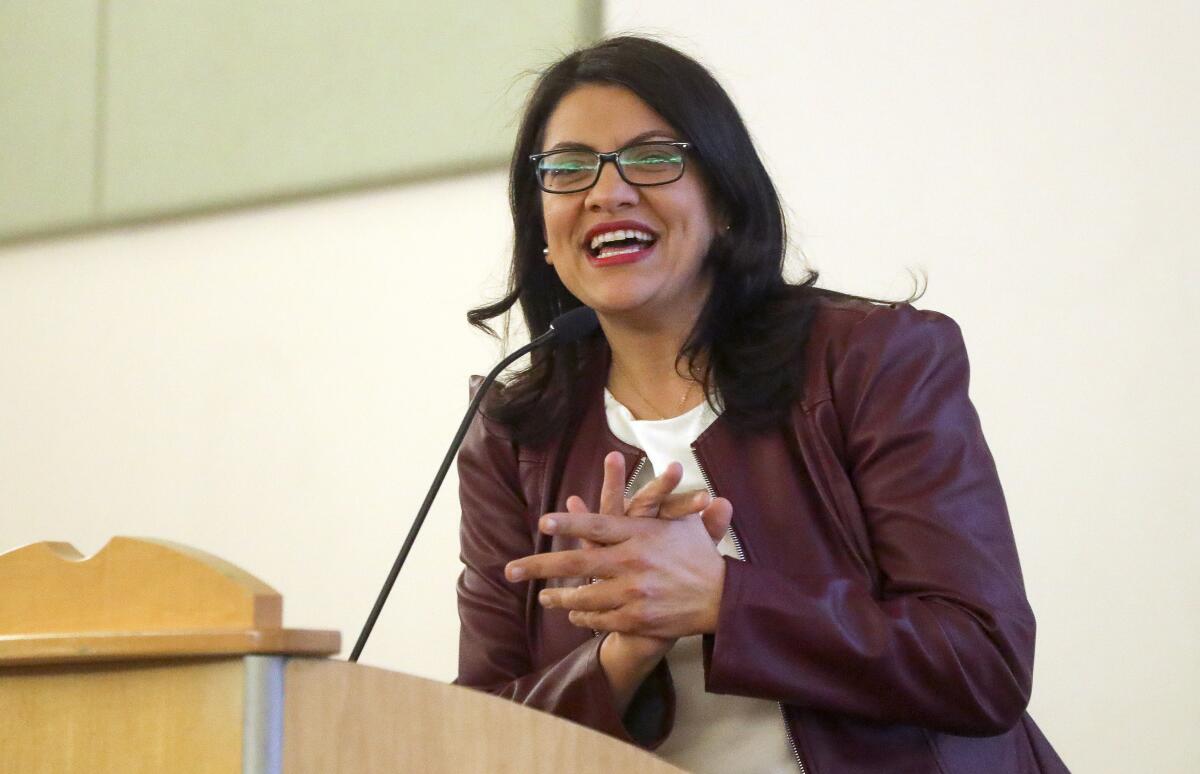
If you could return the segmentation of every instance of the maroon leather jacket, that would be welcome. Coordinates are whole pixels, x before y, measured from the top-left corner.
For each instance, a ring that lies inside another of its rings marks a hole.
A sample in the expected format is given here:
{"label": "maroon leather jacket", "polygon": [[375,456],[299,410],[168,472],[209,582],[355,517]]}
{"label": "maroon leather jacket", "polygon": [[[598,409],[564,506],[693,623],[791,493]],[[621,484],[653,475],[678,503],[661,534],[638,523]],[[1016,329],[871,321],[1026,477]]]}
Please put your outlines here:
{"label": "maroon leather jacket", "polygon": [[[908,307],[821,300],[806,353],[806,395],[779,430],[751,436],[737,435],[719,418],[692,446],[716,493],[731,500],[745,562],[728,558],[717,631],[704,638],[706,690],[780,701],[794,748],[807,774],[1066,772],[1066,768],[1025,711],[1031,692],[1035,623],[1026,597],[1001,485],[968,394],[968,361],[959,328],[948,316]],[[541,582],[511,584],[502,576],[506,562],[525,555],[574,547],[574,542],[539,534],[536,521],[546,512],[564,510],[568,494],[598,502],[604,454],[620,449],[632,471],[642,453],[616,439],[608,429],[601,396],[606,374],[600,369],[579,388],[587,392],[586,409],[571,430],[535,449],[514,444],[502,426],[481,418],[475,422],[459,455],[463,571],[458,588],[461,633],[458,682],[538,708],[652,749],[670,732],[674,696],[665,662],[647,679],[625,719],[617,714],[598,657],[601,638],[570,624],[563,610],[543,610],[536,601]],[[640,719],[651,723],[650,733],[635,739],[629,731]]]}

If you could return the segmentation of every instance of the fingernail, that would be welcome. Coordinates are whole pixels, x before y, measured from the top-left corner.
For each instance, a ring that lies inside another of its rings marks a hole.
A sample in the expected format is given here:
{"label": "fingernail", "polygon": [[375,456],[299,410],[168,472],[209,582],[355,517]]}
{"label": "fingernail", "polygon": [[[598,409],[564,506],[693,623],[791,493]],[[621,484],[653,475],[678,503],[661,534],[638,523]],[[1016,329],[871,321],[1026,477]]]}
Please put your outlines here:
{"label": "fingernail", "polygon": [[543,605],[547,605],[550,600],[550,595],[546,590],[542,590],[538,596],[539,603]]}
{"label": "fingernail", "polygon": [[542,531],[547,534],[553,534],[558,526],[556,520],[545,516],[542,520]]}
{"label": "fingernail", "polygon": [[524,569],[520,567],[515,567],[509,566],[506,570],[509,579],[513,581],[517,581],[521,580],[525,577],[526,573]]}

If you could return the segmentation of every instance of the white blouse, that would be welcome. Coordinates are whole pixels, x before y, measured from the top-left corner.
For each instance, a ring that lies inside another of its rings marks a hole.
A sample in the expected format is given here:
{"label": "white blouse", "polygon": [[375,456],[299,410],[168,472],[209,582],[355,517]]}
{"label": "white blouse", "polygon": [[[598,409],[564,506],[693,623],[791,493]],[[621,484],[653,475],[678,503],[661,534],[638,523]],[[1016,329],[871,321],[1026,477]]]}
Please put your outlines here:
{"label": "white blouse", "polygon": [[[705,692],[701,635],[680,638],[666,656],[676,690],[676,711],[673,729],[667,740],[656,750],[656,754],[675,765],[696,773],[761,772],[768,774],[793,774],[799,769],[791,752],[780,708],[774,701]],[[676,492],[705,489],[704,478],[690,445],[718,417],[706,401],[681,416],[663,420],[638,420],[605,389],[605,406],[608,425],[617,438],[644,451],[649,459],[634,485],[641,487],[675,460],[683,465],[683,478]],[[728,533],[717,546],[722,554],[737,558],[737,551]]]}

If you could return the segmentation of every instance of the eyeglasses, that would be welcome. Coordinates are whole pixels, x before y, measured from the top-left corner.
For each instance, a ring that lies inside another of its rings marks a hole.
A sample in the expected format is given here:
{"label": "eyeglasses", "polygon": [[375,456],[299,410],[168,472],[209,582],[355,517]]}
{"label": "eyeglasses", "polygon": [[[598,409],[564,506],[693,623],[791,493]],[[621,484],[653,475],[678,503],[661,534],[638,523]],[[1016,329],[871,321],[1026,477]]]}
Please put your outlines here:
{"label": "eyeglasses", "polygon": [[534,154],[529,157],[535,166],[535,176],[540,189],[548,193],[565,194],[587,190],[597,183],[605,162],[614,162],[621,178],[632,186],[656,186],[678,181],[684,173],[684,152],[691,147],[691,143],[658,141],[632,144],[613,152],[604,153],[581,149],[566,149]]}

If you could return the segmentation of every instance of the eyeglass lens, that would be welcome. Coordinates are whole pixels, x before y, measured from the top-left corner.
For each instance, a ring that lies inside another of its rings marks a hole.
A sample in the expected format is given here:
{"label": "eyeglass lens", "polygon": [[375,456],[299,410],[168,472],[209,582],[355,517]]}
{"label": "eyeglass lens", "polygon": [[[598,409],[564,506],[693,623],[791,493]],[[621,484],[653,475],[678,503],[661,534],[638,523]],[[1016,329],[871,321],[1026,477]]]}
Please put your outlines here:
{"label": "eyeglass lens", "polygon": [[[684,160],[682,149],[676,146],[650,143],[631,146],[620,151],[616,160],[622,177],[630,184],[648,186],[672,182],[682,177]],[[602,161],[595,152],[583,150],[565,150],[549,154],[538,161],[537,174],[543,188],[552,192],[572,192],[588,189],[598,180]]]}

